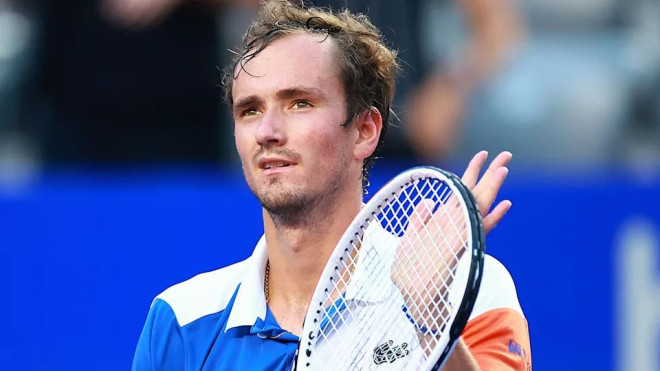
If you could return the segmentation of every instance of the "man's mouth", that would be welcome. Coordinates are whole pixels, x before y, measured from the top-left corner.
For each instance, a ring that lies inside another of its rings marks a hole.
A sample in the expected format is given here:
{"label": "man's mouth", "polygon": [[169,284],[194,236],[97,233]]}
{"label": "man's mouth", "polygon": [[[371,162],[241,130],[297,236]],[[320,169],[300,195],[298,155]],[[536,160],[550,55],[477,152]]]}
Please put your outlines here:
{"label": "man's mouth", "polygon": [[280,168],[287,167],[294,165],[296,165],[296,163],[288,160],[276,158],[263,158],[259,160],[257,164],[259,169],[264,170],[268,170]]}
{"label": "man's mouth", "polygon": [[291,165],[287,163],[269,163],[264,166],[264,169],[268,170],[269,169],[283,167],[287,167]]}

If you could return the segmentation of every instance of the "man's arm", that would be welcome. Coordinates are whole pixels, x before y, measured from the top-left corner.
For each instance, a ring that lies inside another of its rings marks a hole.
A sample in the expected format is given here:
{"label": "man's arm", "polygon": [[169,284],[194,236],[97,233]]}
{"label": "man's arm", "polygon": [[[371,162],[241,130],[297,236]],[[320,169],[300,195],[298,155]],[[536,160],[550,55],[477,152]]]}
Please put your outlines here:
{"label": "man's arm", "polygon": [[445,364],[443,370],[446,371],[460,370],[463,371],[479,371],[480,369],[476,361],[473,357],[470,351],[464,341],[462,337],[460,337],[452,353]]}
{"label": "man's arm", "polygon": [[408,137],[415,152],[420,158],[441,158],[451,153],[458,134],[461,130],[461,122],[470,95],[475,88],[481,84],[506,61],[516,45],[520,43],[523,35],[523,27],[518,15],[515,1],[509,0],[456,0],[465,15],[469,37],[458,55],[459,59],[448,68],[444,65],[440,66],[420,83],[411,93],[408,99],[405,123]]}
{"label": "man's arm", "polygon": [[135,29],[140,29],[156,25],[165,19],[176,8],[186,2],[191,2],[206,3],[212,6],[219,6],[225,4],[229,4],[256,9],[261,0],[103,0],[101,8],[102,13],[108,18],[124,26]]}
{"label": "man's arm", "polygon": [[[479,369],[485,370],[506,371],[510,370],[523,371],[532,369],[529,333],[526,319],[519,313],[509,308],[499,308],[483,314],[471,320],[466,327],[461,335],[466,349]],[[446,370],[460,370],[464,368],[447,368]]]}
{"label": "man's arm", "polygon": [[492,257],[487,256],[481,288],[470,319],[461,335],[461,341],[457,346],[447,362],[445,370],[510,370],[531,370],[531,362],[530,342],[528,325],[518,302],[515,286],[510,274],[502,264]]}
{"label": "man's arm", "polygon": [[[485,268],[483,280],[475,309],[485,312],[469,321],[452,353],[445,364],[444,371],[463,370],[531,370],[531,359],[529,333],[527,323],[520,310],[514,283],[506,268],[494,259],[490,258]],[[486,233],[490,232],[501,220],[511,207],[511,202],[507,200],[502,201],[490,210],[508,173],[507,166],[512,158],[511,152],[502,152],[493,161],[480,179],[480,174],[488,155],[484,150],[474,156],[461,179],[475,196],[482,215]]]}

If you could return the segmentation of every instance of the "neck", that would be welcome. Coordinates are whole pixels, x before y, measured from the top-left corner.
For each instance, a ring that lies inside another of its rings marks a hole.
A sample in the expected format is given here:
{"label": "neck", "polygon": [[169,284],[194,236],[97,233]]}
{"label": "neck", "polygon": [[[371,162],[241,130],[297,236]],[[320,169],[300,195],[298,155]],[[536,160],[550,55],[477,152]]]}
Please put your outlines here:
{"label": "neck", "polygon": [[360,193],[340,198],[336,198],[317,207],[305,215],[306,221],[299,223],[278,223],[267,211],[263,211],[265,235],[270,266],[269,283],[269,307],[282,327],[294,333],[299,333],[310,301],[319,278],[329,257],[343,234],[361,208],[362,195]]}

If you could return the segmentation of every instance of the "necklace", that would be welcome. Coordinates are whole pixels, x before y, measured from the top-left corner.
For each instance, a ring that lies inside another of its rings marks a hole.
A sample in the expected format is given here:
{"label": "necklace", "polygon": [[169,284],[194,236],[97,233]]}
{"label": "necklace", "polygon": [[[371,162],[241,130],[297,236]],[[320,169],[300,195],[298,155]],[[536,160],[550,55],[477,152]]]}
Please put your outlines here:
{"label": "necklace", "polygon": [[[264,292],[266,303],[268,303],[269,299],[269,276],[270,268],[269,261],[268,261],[265,269],[264,278]],[[290,334],[292,332],[287,331],[283,331],[278,334],[274,336],[270,336],[259,333],[257,333],[257,336],[264,339],[266,338],[273,339],[277,339],[286,334]]]}
{"label": "necklace", "polygon": [[270,268],[269,261],[268,261],[265,269],[264,280],[264,290],[265,300],[267,304],[269,300],[269,274]]}

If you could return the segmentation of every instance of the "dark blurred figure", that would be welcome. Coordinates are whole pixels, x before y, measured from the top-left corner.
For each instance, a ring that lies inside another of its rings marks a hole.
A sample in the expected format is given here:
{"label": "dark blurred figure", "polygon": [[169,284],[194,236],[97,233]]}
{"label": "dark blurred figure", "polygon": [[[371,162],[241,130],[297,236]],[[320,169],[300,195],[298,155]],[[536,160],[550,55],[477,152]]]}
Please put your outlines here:
{"label": "dark blurred figure", "polygon": [[[390,0],[386,1],[368,0],[312,0],[316,5],[328,5],[336,9],[345,8],[366,14],[384,34],[386,40],[398,49],[403,69],[402,77],[397,86],[397,94],[393,108],[402,121],[391,128],[383,150],[394,154],[413,155],[419,159],[434,160],[443,159],[452,152],[461,133],[461,123],[472,92],[494,72],[498,69],[521,37],[522,28],[513,0]],[[434,45],[449,45],[448,39],[455,39],[458,33],[464,37],[438,53]],[[459,26],[453,30],[450,23],[455,23]],[[438,27],[440,21],[448,24]],[[437,30],[448,31],[435,34]]]}
{"label": "dark blurred figure", "polygon": [[579,174],[610,168],[613,164],[630,166],[660,164],[660,143],[657,129],[653,134],[654,107],[658,107],[657,85],[660,62],[660,0],[602,0],[584,1],[562,0],[527,0],[519,3],[522,16],[526,21],[525,44],[517,53],[511,67],[491,81],[477,93],[475,108],[466,119],[464,140],[454,154],[459,158],[467,156],[476,149],[488,149],[492,152],[506,147],[529,167],[575,172]]}
{"label": "dark blurred figure", "polygon": [[[113,161],[167,162],[178,161],[213,162],[234,157],[229,122],[221,119],[224,106],[220,99],[218,66],[222,66],[230,55],[223,50],[233,47],[238,40],[226,37],[231,24],[240,23],[235,8],[219,17],[226,5],[255,9],[259,0],[62,0],[58,1],[32,0],[37,6],[41,26],[35,80],[23,119],[36,135],[37,145],[46,161]],[[415,155],[422,158],[442,158],[451,152],[459,135],[462,117],[469,95],[496,67],[520,34],[512,0],[462,0],[455,2],[428,0],[311,0],[316,4],[349,9],[367,14],[383,32],[387,40],[399,50],[404,69],[393,108],[402,119],[390,129],[384,150],[389,155]],[[429,8],[438,4],[447,9],[459,9],[466,37],[452,51],[433,54],[431,44],[454,36],[444,33],[436,35],[429,26],[438,21],[428,17]]]}
{"label": "dark blurred figure", "polygon": [[[41,2],[42,27],[35,93],[39,116],[34,118],[38,126],[46,161],[61,161],[216,162],[221,159],[220,117],[221,99],[218,74],[220,40],[217,13],[211,2],[182,0],[60,0]],[[239,1],[252,4],[256,1]],[[213,3],[230,2],[217,0]]]}

